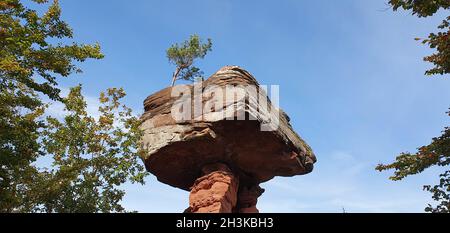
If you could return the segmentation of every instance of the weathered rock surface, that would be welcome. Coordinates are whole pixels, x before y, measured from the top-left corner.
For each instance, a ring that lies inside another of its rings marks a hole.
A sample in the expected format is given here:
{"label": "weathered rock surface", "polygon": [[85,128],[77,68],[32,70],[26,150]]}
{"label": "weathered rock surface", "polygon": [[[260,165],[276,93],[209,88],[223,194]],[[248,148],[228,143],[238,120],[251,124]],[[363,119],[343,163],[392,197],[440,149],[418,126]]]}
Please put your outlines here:
{"label": "weathered rock surface", "polygon": [[203,171],[205,175],[197,179],[191,189],[189,200],[189,211],[192,213],[230,213],[234,212],[233,209],[237,204],[237,195],[239,184],[239,180],[225,164],[213,164],[204,167]]}
{"label": "weathered rock surface", "polygon": [[[230,207],[222,203],[218,197],[210,203],[219,203],[214,208],[202,209],[203,202],[208,202],[207,194],[216,192],[223,196],[233,199],[224,193],[235,192],[235,185],[239,184],[238,192],[241,198],[235,202],[231,200],[235,212],[256,212],[256,199],[262,192],[257,185],[271,179],[275,176],[290,176],[306,174],[312,171],[316,158],[309,146],[294,132],[289,122],[288,116],[282,111],[271,111],[273,107],[269,101],[268,114],[261,116],[257,98],[250,97],[244,102],[226,96],[223,102],[225,106],[217,108],[218,103],[211,107],[210,102],[221,92],[208,92],[210,87],[223,88],[228,85],[235,85],[260,86],[255,78],[246,71],[236,66],[225,66],[202,83],[201,86],[187,85],[186,88],[193,93],[200,90],[205,92],[200,98],[192,101],[191,112],[192,119],[180,121],[173,118],[172,109],[180,100],[180,96],[172,96],[172,88],[166,88],[148,97],[144,102],[145,112],[141,118],[142,122],[141,128],[145,131],[141,142],[148,152],[144,158],[146,168],[162,182],[191,192],[190,208],[192,212],[200,212],[220,209],[229,211]],[[204,168],[217,163],[225,164],[232,174],[222,171],[205,173]],[[279,126],[273,131],[261,131],[261,125],[265,122],[274,122],[275,113],[279,116]],[[226,118],[246,116],[246,120],[226,120]],[[193,103],[201,103],[207,107],[202,107],[199,113]],[[267,99],[265,92],[260,93]]]}
{"label": "weathered rock surface", "polygon": [[238,201],[235,212],[242,213],[259,213],[259,211],[256,206],[257,202],[257,198],[263,194],[264,190],[258,186],[246,187],[248,186],[241,186],[239,190],[238,197]]}

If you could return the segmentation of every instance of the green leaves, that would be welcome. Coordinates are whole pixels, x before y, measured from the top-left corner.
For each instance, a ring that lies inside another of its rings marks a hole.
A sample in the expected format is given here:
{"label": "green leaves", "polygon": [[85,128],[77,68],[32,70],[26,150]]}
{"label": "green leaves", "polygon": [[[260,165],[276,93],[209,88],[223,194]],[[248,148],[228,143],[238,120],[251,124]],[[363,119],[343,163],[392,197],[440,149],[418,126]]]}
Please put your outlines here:
{"label": "green leaves", "polygon": [[431,0],[433,1],[427,0],[390,0],[389,3],[392,6],[394,11],[399,10],[397,9],[401,8],[405,10],[412,10],[412,13],[418,15],[418,17],[425,17],[430,16],[437,12],[440,8],[445,9],[446,9],[450,8],[450,1],[446,0]]}
{"label": "green leaves", "polygon": [[439,175],[440,179],[439,184],[433,186],[429,185],[424,185],[424,190],[431,192],[433,194],[432,196],[433,200],[434,200],[439,203],[436,207],[431,206],[433,205],[429,205],[424,209],[428,212],[439,213],[449,213],[450,211],[450,171],[447,171],[442,174]]}
{"label": "green leaves", "polygon": [[172,87],[177,79],[181,79],[193,81],[195,77],[200,77],[204,74],[196,67],[192,67],[195,59],[199,58],[203,59],[206,55],[208,51],[211,51],[212,43],[211,39],[207,39],[207,43],[202,43],[202,42],[198,35],[193,34],[189,39],[180,44],[177,43],[173,45],[166,51],[169,62],[170,62],[177,66],[176,70],[174,73],[172,81]]}
{"label": "green leaves", "polygon": [[[40,182],[56,195],[38,196],[40,211],[51,212],[121,212],[125,209],[119,204],[125,192],[118,188],[128,180],[144,184],[144,177],[148,174],[139,159],[139,153],[142,153],[139,142],[142,133],[139,129],[139,119],[131,114],[131,110],[119,102],[125,95],[123,89],[112,88],[101,94],[100,100],[101,104],[99,108],[100,115],[97,120],[87,113],[87,107],[81,92],[81,86],[72,88],[67,98],[63,99],[68,113],[62,121],[48,116],[48,127],[42,132],[44,149],[48,155],[52,155],[54,161],[52,167],[58,169],[46,171],[46,177]],[[83,201],[82,205],[74,204]]]}
{"label": "green leaves", "polygon": [[436,66],[428,71],[426,71],[426,75],[434,75],[438,74],[442,75],[450,73],[450,16],[448,16],[442,23],[438,28],[445,31],[434,33],[430,33],[427,39],[423,40],[422,43],[430,45],[429,47],[437,50],[437,52],[431,55],[425,57],[424,60],[425,61],[432,63]]}
{"label": "green leaves", "polygon": [[[416,38],[416,40],[421,40],[424,45],[428,44],[429,47],[437,50],[434,54],[424,57],[424,61],[434,64],[434,67],[425,72],[426,75],[442,75],[450,73],[450,15],[437,27],[442,31],[435,33],[430,33],[427,39],[422,40],[423,39]],[[390,0],[389,3],[393,8],[393,10],[397,10],[401,8],[405,10],[412,10],[412,14],[421,17],[426,17],[434,15],[440,8],[446,10],[450,8],[450,0],[435,0],[431,1],[427,0]]]}
{"label": "green leaves", "polygon": [[[40,16],[33,10],[25,8],[18,0],[3,0],[0,5],[0,76],[2,80],[7,79],[13,82],[20,82],[26,85],[33,90],[41,93],[55,100],[59,98],[59,92],[57,88],[56,76],[59,75],[65,77],[80,70],[79,68],[74,65],[74,61],[84,61],[90,58],[99,59],[103,57],[98,44],[90,45],[81,45],[74,43],[70,45],[65,45],[61,43],[50,44],[46,41],[51,38],[68,39],[72,38],[72,30],[65,22],[60,19],[61,11],[57,0],[53,1],[44,15]],[[47,81],[43,83],[38,83],[34,77],[35,74]],[[35,2],[42,3],[47,1],[37,1]]]}
{"label": "green leaves", "polygon": [[[437,166],[448,167],[450,164],[450,127],[445,127],[442,135],[432,140],[431,144],[418,148],[418,152],[414,153],[403,153],[396,157],[396,161],[388,165],[380,164],[375,168],[379,171],[395,169],[394,175],[389,178],[392,180],[401,180],[407,176],[417,174],[432,166]],[[438,74],[442,75],[450,73],[450,15],[437,28],[444,31],[434,33],[430,33],[427,39],[415,38],[415,40],[422,41],[423,44],[428,44],[429,47],[437,50],[434,54],[425,57],[424,60],[434,64],[434,67],[424,73],[427,75],[434,75]],[[412,14],[415,14],[419,17],[426,17],[434,15],[440,9],[446,10],[450,8],[450,0],[435,0],[431,1],[423,0],[390,0],[389,3],[395,11],[401,8],[405,10],[412,10]],[[423,189],[432,193],[434,200],[439,203],[436,207],[429,205],[425,210],[429,212],[450,212],[450,179],[449,177],[450,171],[447,171],[440,175],[440,184],[433,186],[425,185]]]}
{"label": "green leaves", "polygon": [[[118,187],[128,181],[142,183],[147,173],[140,163],[138,154],[146,153],[140,150],[139,142],[141,135],[139,128],[139,120],[133,115],[130,109],[119,102],[125,95],[123,89],[112,88],[101,95],[100,117],[95,118],[88,112],[86,102],[81,93],[81,86],[73,87],[66,98],[61,97],[57,79],[81,71],[75,64],[91,58],[96,59],[104,58],[98,44],[63,43],[73,38],[72,29],[60,18],[61,10],[57,1],[53,1],[46,12],[41,16],[34,10],[26,8],[19,0],[0,0],[0,212],[121,212],[125,209],[119,204],[125,192]],[[43,96],[63,103],[67,112],[63,119],[43,115],[47,106],[42,101]],[[43,156],[53,162],[49,168],[40,168],[34,163]],[[44,4],[47,0],[33,0],[37,3]]]}
{"label": "green leaves", "polygon": [[[379,171],[389,170],[394,169],[394,175],[389,178],[392,180],[401,180],[407,176],[417,174],[432,166],[448,167],[450,164],[450,127],[446,127],[441,136],[432,139],[431,144],[419,148],[417,153],[413,154],[409,153],[403,153],[397,157],[395,162],[386,165],[382,164],[379,165],[375,168]],[[440,175],[440,183],[432,187],[429,185],[424,186],[424,189],[432,193],[435,201],[440,202],[434,209],[430,204],[426,209],[426,211],[433,212],[450,212],[450,171],[447,171]],[[450,110],[448,114],[450,117]]]}
{"label": "green leaves", "polygon": [[[0,84],[0,124],[0,212],[7,212],[16,211],[17,207],[21,206],[29,191],[29,185],[33,184],[39,171],[31,164],[42,154],[38,140],[39,136],[39,130],[43,127],[44,123],[40,118],[43,113],[43,107],[41,102],[27,86],[20,83],[14,83],[6,81]],[[27,105],[27,110],[22,107]]]}
{"label": "green leaves", "polygon": [[179,74],[180,79],[183,79],[189,81],[193,81],[194,78],[199,77],[201,78],[203,75],[203,73],[199,68],[192,66],[181,70]]}

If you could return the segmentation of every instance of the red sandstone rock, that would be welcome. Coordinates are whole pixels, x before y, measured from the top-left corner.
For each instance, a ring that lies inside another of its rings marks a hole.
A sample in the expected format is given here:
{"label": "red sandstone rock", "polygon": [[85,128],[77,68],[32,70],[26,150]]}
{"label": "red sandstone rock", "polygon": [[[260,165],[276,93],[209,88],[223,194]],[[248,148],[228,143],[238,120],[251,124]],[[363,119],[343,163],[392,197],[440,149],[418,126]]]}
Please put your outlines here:
{"label": "red sandstone rock", "polygon": [[257,206],[250,206],[252,207],[243,208],[239,209],[238,213],[259,213],[259,210],[255,207]]}
{"label": "red sandstone rock", "polygon": [[237,203],[237,194],[239,183],[238,178],[234,176],[230,169],[225,164],[216,164],[212,165],[205,166],[205,175],[196,180],[192,187],[189,199],[190,206],[189,208],[191,213],[232,213]]}
{"label": "red sandstone rock", "polygon": [[261,196],[264,191],[265,190],[258,186],[247,187],[243,186],[239,189],[238,197],[238,201],[236,209],[237,211],[235,212],[244,213],[258,213],[259,211],[256,207],[258,197]]}
{"label": "red sandstone rock", "polygon": [[[172,112],[173,108],[180,100],[180,96],[172,96],[172,88],[166,88],[148,97],[144,102],[145,112],[141,118],[142,122],[141,129],[145,132],[141,142],[148,151],[144,158],[146,168],[162,182],[191,192],[189,212],[257,212],[256,205],[257,197],[263,193],[258,191],[259,184],[269,180],[276,176],[290,176],[307,174],[312,171],[316,158],[309,146],[304,142],[292,128],[289,122],[289,117],[280,109],[277,115],[271,112],[273,107],[268,99],[268,110],[269,114],[261,116],[257,114],[260,99],[249,98],[244,102],[240,102],[233,98],[224,97],[224,107],[212,110],[218,102],[214,102],[213,106],[208,105],[218,92],[213,95],[207,92],[210,88],[223,89],[228,85],[249,85],[260,86],[255,78],[246,71],[236,66],[228,66],[221,69],[198,86],[189,85],[185,86],[192,94],[195,90],[206,91],[200,98],[192,101],[191,110],[192,119],[184,121],[177,121],[173,116]],[[279,127],[272,131],[261,131],[261,125],[267,122],[272,122],[275,116],[279,116]],[[208,165],[217,163],[226,165],[227,169],[223,167],[213,169]],[[245,120],[227,120],[228,117],[238,117],[245,116]],[[200,112],[196,111],[196,101],[201,103]],[[267,99],[267,95],[263,92],[259,92],[263,97]]]}

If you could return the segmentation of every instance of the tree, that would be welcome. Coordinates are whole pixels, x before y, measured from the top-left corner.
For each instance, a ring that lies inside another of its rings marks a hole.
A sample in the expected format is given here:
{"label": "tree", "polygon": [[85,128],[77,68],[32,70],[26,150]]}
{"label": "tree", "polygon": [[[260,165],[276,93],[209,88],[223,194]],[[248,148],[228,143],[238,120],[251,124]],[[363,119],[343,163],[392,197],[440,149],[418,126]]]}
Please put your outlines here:
{"label": "tree", "polygon": [[0,167],[0,212],[9,212],[16,211],[18,207],[22,205],[26,196],[29,191],[29,185],[33,183],[39,171],[32,164],[38,157],[42,155],[38,141],[39,131],[43,126],[43,122],[38,119],[44,112],[39,99],[25,86],[20,83],[14,84],[10,82],[7,83],[3,82],[0,87]]}
{"label": "tree", "polygon": [[[103,56],[98,45],[79,45],[75,43],[70,45],[50,44],[48,40],[53,39],[72,38],[72,31],[65,22],[60,20],[60,9],[57,1],[52,2],[44,16],[39,16],[36,11],[27,8],[17,0],[0,0],[0,99],[1,103],[0,108],[0,211],[13,212],[23,201],[28,192],[29,184],[33,183],[38,171],[32,164],[38,157],[43,155],[38,142],[39,131],[45,124],[39,118],[43,113],[43,104],[38,95],[45,95],[54,100],[60,99],[55,75],[67,76],[80,70],[73,63],[73,61],[83,61],[89,58],[99,58]],[[45,0],[35,0],[35,2],[42,4]]]}
{"label": "tree", "polygon": [[48,123],[46,128],[42,131],[42,144],[47,155],[51,155],[53,159],[52,169],[46,169],[40,173],[36,183],[32,187],[33,192],[25,199],[30,203],[31,211],[50,212],[122,212],[126,210],[119,204],[125,193],[118,187],[128,181],[144,184],[144,178],[147,174],[143,165],[139,164],[139,157],[144,155],[145,151],[140,149],[139,141],[143,132],[139,130],[140,120],[134,116],[129,108],[119,102],[125,95],[123,89],[109,88],[106,93],[101,93],[100,100],[101,105],[98,110],[100,115],[97,119],[89,115],[86,109],[86,103],[81,93],[81,85],[71,89],[70,94],[62,100],[68,113],[62,121],[50,116],[45,119]]}
{"label": "tree", "polygon": [[[438,26],[438,29],[443,30],[436,33],[430,33],[427,39],[416,38],[417,40],[421,40],[423,44],[428,44],[429,47],[438,51],[431,55],[424,57],[424,60],[434,64],[434,67],[426,71],[425,75],[432,75],[439,74],[441,75],[450,73],[450,15]],[[450,1],[446,0],[435,0],[431,1],[425,0],[390,0],[389,3],[395,11],[401,8],[405,10],[412,10],[412,14],[421,17],[426,17],[434,15],[440,8],[446,10],[450,8]]]}
{"label": "tree", "polygon": [[[438,166],[445,167],[446,171],[439,175],[439,184],[433,186],[429,185],[424,185],[424,190],[431,192],[434,200],[439,203],[435,206],[429,205],[424,209],[428,212],[450,212],[450,171],[448,167],[450,163],[450,128],[446,126],[441,136],[432,139],[432,142],[428,145],[420,147],[416,153],[403,153],[399,155],[393,163],[385,165],[380,163],[376,168],[379,171],[395,169],[394,175],[389,178],[392,180],[401,180],[408,176],[421,173],[426,169],[433,166]],[[426,75],[447,74],[450,72],[450,40],[449,33],[450,29],[449,25],[450,19],[449,15],[438,28],[444,30],[444,32],[430,33],[427,39],[422,40],[423,44],[427,44],[432,48],[436,48],[437,52],[423,59],[434,64],[434,68],[426,71]],[[409,0],[390,0],[389,2],[395,10],[402,8],[406,10],[410,10],[419,17],[426,17],[431,16],[436,13],[439,9],[448,9],[450,6],[450,1],[446,0],[427,1]]]}
{"label": "tree", "polygon": [[[387,165],[380,164],[375,168],[380,171],[394,169],[395,171],[394,175],[389,178],[394,181],[401,180],[407,176],[420,173],[432,166],[439,166],[448,168],[450,164],[450,127],[445,127],[443,134],[439,137],[433,138],[431,143],[428,145],[420,147],[416,153],[403,153],[396,157],[396,161]],[[439,184],[433,186],[425,185],[424,189],[432,193],[435,201],[439,202],[436,207],[429,205],[425,210],[429,212],[450,212],[450,169],[440,174]],[[450,117],[450,110],[448,113]]]}
{"label": "tree", "polygon": [[207,43],[202,43],[201,39],[196,35],[192,35],[189,40],[185,41],[181,44],[174,44],[166,51],[169,62],[170,62],[177,66],[173,74],[171,86],[174,86],[176,80],[180,79],[189,80],[193,81],[194,78],[203,76],[203,74],[198,67],[193,66],[194,60],[198,58],[204,58],[208,51],[211,51],[212,44],[211,39],[207,38]]}
{"label": "tree", "polygon": [[[0,3],[0,47],[1,51],[0,58],[0,66],[1,82],[4,86],[11,85],[15,88],[20,83],[30,89],[48,96],[54,100],[59,99],[59,94],[60,90],[57,86],[56,75],[66,77],[75,72],[82,72],[79,68],[75,66],[74,61],[82,62],[89,58],[93,58],[98,59],[103,58],[98,44],[92,45],[86,45],[74,43],[70,45],[64,45],[60,42],[55,44],[50,44],[48,39],[70,39],[74,36],[72,30],[66,23],[60,19],[61,11],[57,0],[52,3],[44,15],[40,17],[35,10],[28,9],[18,0],[2,0]],[[47,2],[47,0],[33,0],[41,4]],[[37,82],[42,79],[44,82]]]}
{"label": "tree", "polygon": [[[61,98],[57,78],[67,77],[73,73],[82,71],[74,64],[91,58],[100,60],[103,56],[99,44],[89,45],[74,43],[66,44],[62,42],[70,41],[73,35],[72,30],[65,22],[60,19],[61,11],[57,0],[52,2],[45,13],[41,16],[34,10],[27,8],[18,0],[0,0],[0,212],[27,212],[34,211],[67,212],[75,211],[94,212],[122,211],[123,209],[118,203],[124,192],[116,188],[126,180],[136,181],[142,183],[142,178],[145,174],[133,156],[140,153],[137,146],[138,136],[137,121],[123,105],[119,115],[112,114],[119,109],[118,100],[124,96],[123,90],[112,89],[103,97],[104,108],[100,124],[87,114],[79,88],[74,88],[68,98]],[[46,106],[43,102],[43,96],[64,103],[69,113],[62,122],[52,117],[44,118]],[[54,158],[52,168],[41,168],[36,165],[36,160],[45,156]],[[124,122],[119,130],[116,125],[106,125],[111,121],[116,122]],[[39,4],[46,4],[48,0],[32,0]],[[116,148],[114,143],[118,144],[124,148]],[[92,178],[97,173],[100,180]],[[91,155],[92,159],[85,159],[86,155]],[[94,151],[99,142],[101,146]],[[64,154],[62,148],[67,149]]]}

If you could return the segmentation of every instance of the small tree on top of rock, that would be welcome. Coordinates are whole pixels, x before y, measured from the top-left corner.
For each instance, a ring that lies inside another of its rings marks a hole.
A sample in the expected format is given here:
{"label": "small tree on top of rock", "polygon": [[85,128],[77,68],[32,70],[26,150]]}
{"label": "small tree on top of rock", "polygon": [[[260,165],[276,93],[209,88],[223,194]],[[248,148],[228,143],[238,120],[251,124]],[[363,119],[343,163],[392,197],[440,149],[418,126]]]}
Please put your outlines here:
{"label": "small tree on top of rock", "polygon": [[199,36],[194,34],[190,36],[189,40],[185,41],[181,44],[176,43],[171,46],[167,51],[167,57],[171,63],[175,64],[176,68],[173,74],[172,81],[172,86],[174,86],[176,80],[181,79],[194,81],[192,80],[196,77],[202,77],[203,73],[199,68],[193,66],[193,63],[196,58],[204,58],[208,51],[211,51],[212,44],[211,39],[208,38],[206,43],[202,43],[202,41]]}

